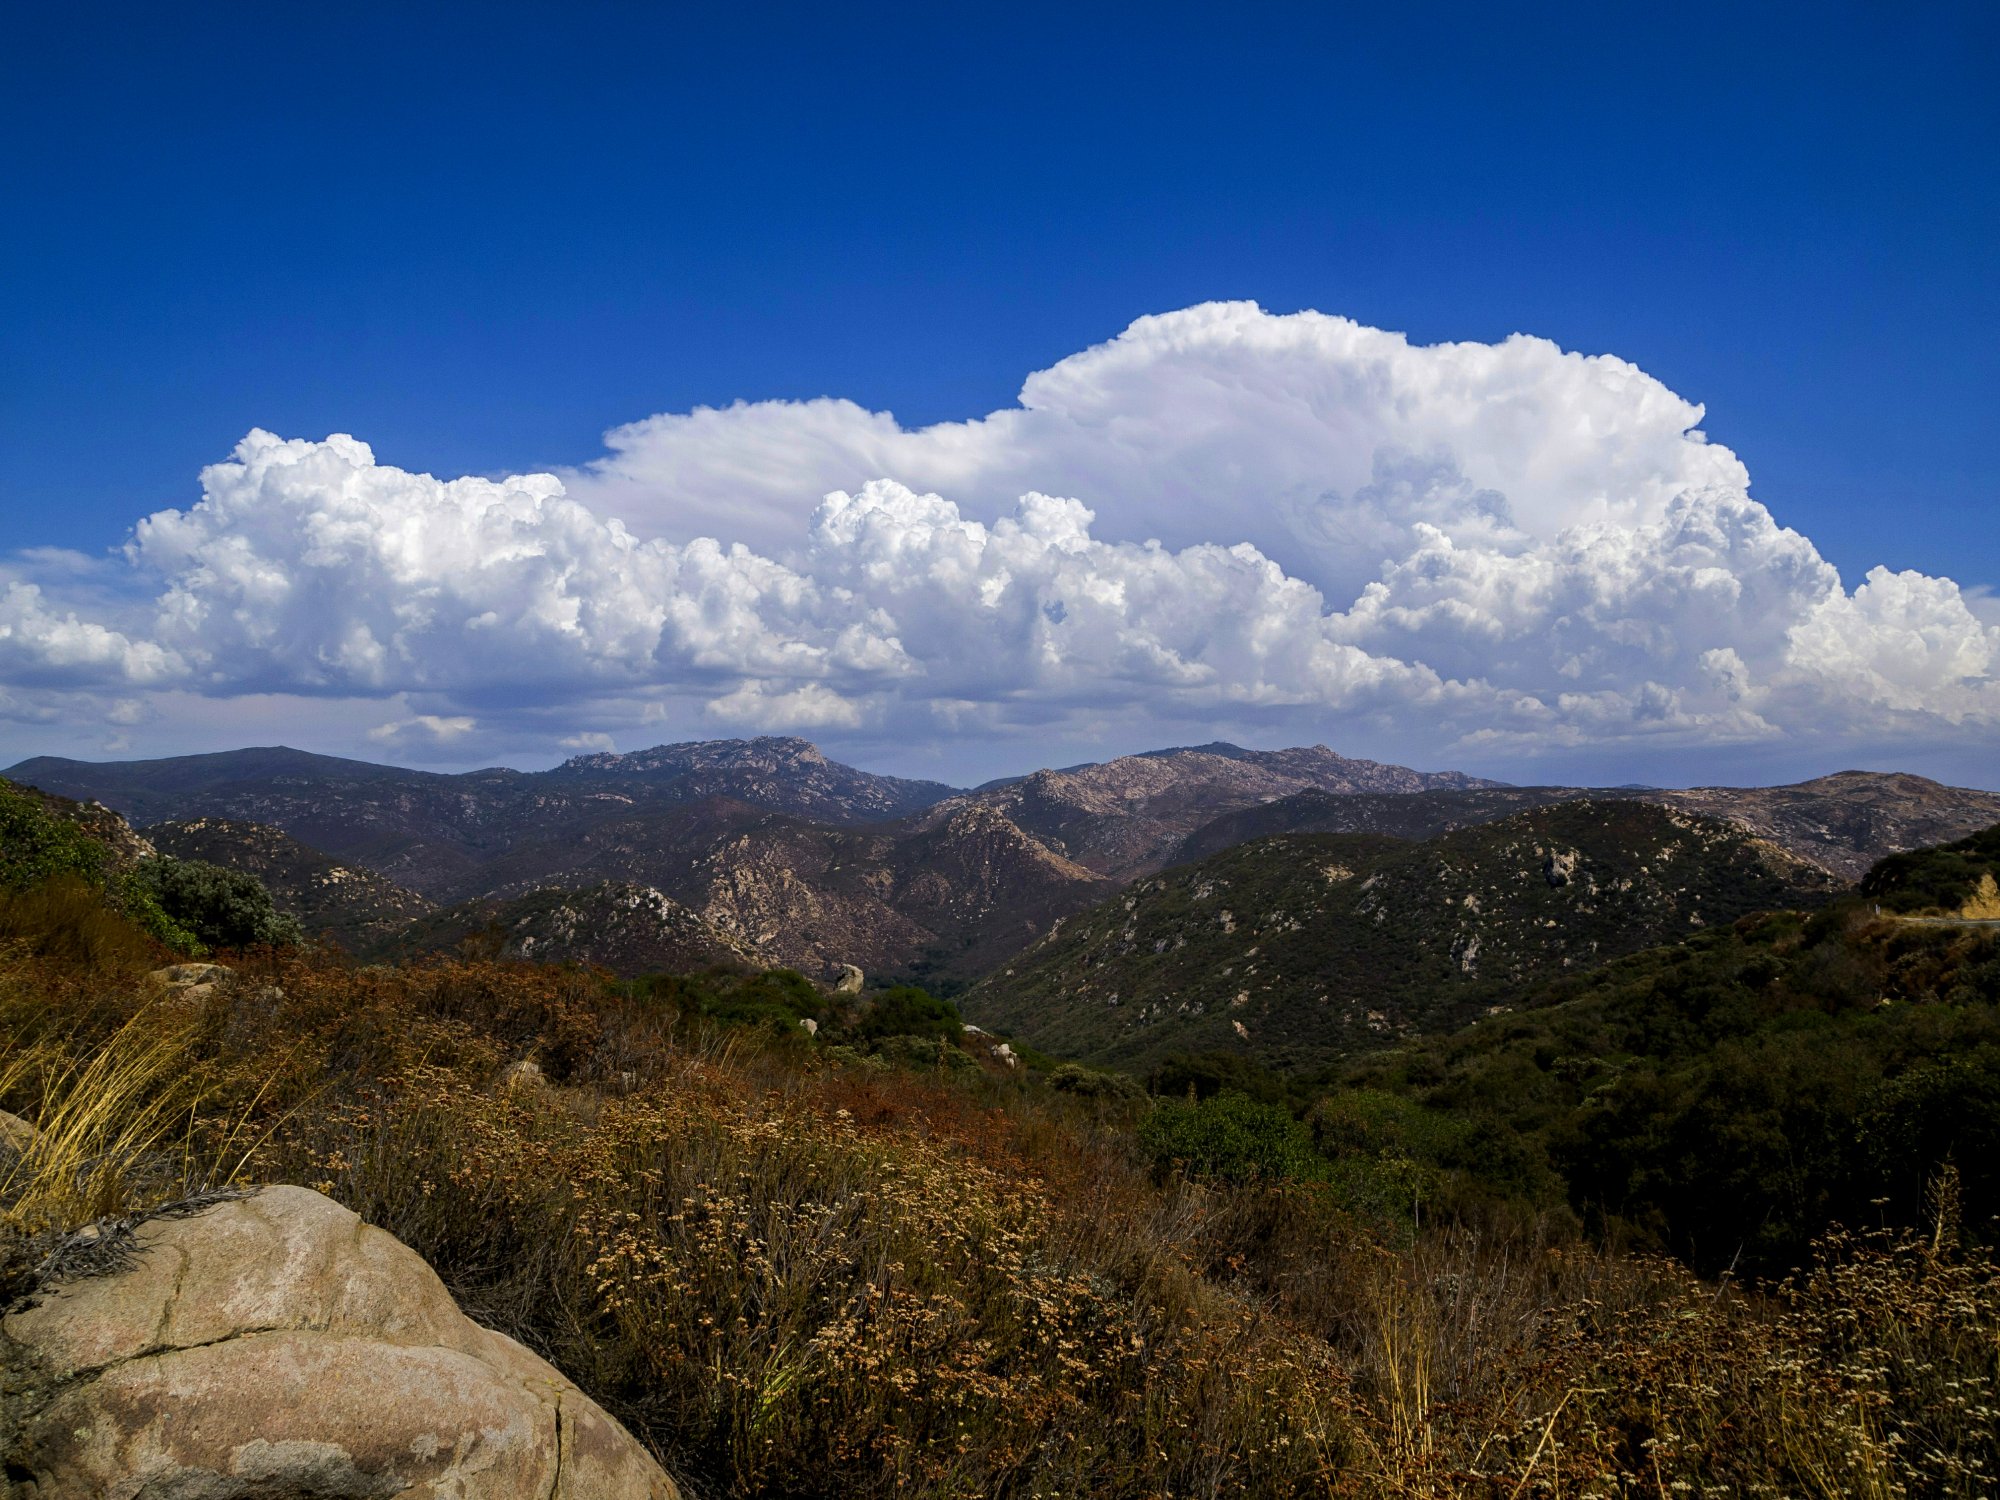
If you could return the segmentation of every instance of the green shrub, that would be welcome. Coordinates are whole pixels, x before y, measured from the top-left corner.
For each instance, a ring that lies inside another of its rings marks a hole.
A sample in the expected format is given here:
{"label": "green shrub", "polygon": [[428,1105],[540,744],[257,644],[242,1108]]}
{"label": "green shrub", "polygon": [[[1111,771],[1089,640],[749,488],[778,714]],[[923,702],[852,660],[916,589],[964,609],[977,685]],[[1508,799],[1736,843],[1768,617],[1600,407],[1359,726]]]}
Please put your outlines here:
{"label": "green shrub", "polygon": [[1328,1095],[1313,1106],[1306,1117],[1317,1149],[1331,1160],[1346,1157],[1405,1157],[1436,1163],[1446,1162],[1463,1153],[1461,1143],[1474,1131],[1468,1120],[1431,1109],[1407,1097],[1373,1088],[1344,1088]]}
{"label": "green shrub", "polygon": [[745,974],[719,972],[693,976],[650,976],[639,983],[643,992],[672,1000],[684,1014],[731,1025],[763,1026],[785,1034],[799,1033],[802,1020],[824,1021],[829,1011],[823,996],[804,976],[791,969],[774,969]]}
{"label": "green shrub", "polygon": [[268,889],[254,875],[199,861],[161,857],[142,861],[133,871],[131,883],[136,897],[150,900],[165,920],[208,948],[242,949],[261,946],[303,946],[307,937],[296,918],[279,911]]}
{"label": "green shrub", "polygon": [[1314,1149],[1310,1131],[1285,1108],[1253,1100],[1231,1090],[1205,1100],[1160,1099],[1139,1126],[1139,1141],[1160,1168],[1178,1165],[1198,1174],[1236,1182],[1263,1179],[1325,1180],[1328,1164]]}
{"label": "green shrub", "polygon": [[121,871],[106,884],[105,893],[106,902],[145,933],[183,956],[194,958],[206,957],[209,946],[195,932],[164,909],[152,885],[143,875],[143,867]]}
{"label": "green shrub", "polygon": [[859,1040],[868,1041],[891,1036],[921,1036],[956,1040],[962,1033],[962,1020],[955,1006],[915,986],[899,985],[872,996],[854,1025],[854,1034]]}
{"label": "green shrub", "polygon": [[839,1066],[857,1066],[886,1071],[890,1065],[886,1059],[872,1055],[865,1056],[852,1046],[841,1044],[826,1047],[820,1054],[826,1062]]}
{"label": "green shrub", "polygon": [[[200,957],[206,950],[200,938],[162,909],[153,889],[133,869],[115,870],[109,847],[81,824],[61,815],[48,801],[0,779],[0,891],[31,893],[55,886],[43,896],[18,907],[9,921],[36,950],[54,956],[59,950],[78,960],[88,954],[103,956],[126,945],[104,925],[122,919],[183,955]],[[97,905],[97,917],[84,913],[78,903]],[[70,914],[57,922],[51,915],[59,909]]]}
{"label": "green shrub", "polygon": [[880,1039],[874,1055],[892,1066],[914,1069],[941,1068],[949,1071],[974,1072],[982,1071],[977,1061],[946,1037],[907,1035],[896,1035]]}
{"label": "green shrub", "polygon": [[1247,1057],[1232,1053],[1214,1051],[1170,1056],[1155,1067],[1145,1083],[1150,1093],[1175,1099],[1190,1095],[1203,1101],[1229,1090],[1266,1103],[1279,1103],[1287,1098],[1288,1090],[1285,1080]]}
{"label": "green shrub", "polygon": [[22,890],[59,875],[72,875],[97,886],[103,883],[108,861],[108,849],[78,825],[53,813],[42,799],[0,779],[0,888]]}
{"label": "green shrub", "polygon": [[1136,1100],[1145,1097],[1145,1091],[1137,1081],[1124,1074],[1094,1070],[1075,1063],[1063,1063],[1050,1073],[1048,1082],[1051,1089],[1094,1099]]}

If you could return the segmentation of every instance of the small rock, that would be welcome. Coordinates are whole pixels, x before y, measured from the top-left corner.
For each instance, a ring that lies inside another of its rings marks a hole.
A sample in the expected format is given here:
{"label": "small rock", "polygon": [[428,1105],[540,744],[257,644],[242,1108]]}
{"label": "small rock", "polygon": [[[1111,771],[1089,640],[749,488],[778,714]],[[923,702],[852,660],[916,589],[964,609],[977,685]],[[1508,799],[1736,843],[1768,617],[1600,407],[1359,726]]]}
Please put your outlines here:
{"label": "small rock", "polygon": [[198,986],[212,986],[229,978],[232,971],[224,965],[202,962],[191,962],[171,965],[151,972],[148,977],[155,981],[177,989],[187,989]]}
{"label": "small rock", "polygon": [[25,1154],[39,1138],[39,1132],[36,1127],[20,1117],[0,1109],[0,1147],[17,1155]]}
{"label": "small rock", "polygon": [[861,993],[865,982],[865,977],[861,969],[851,964],[838,965],[839,974],[832,991],[837,995],[857,995]]}
{"label": "small rock", "polygon": [[505,1089],[544,1089],[547,1085],[546,1076],[538,1063],[531,1058],[525,1058],[508,1065],[502,1072],[500,1080]]}

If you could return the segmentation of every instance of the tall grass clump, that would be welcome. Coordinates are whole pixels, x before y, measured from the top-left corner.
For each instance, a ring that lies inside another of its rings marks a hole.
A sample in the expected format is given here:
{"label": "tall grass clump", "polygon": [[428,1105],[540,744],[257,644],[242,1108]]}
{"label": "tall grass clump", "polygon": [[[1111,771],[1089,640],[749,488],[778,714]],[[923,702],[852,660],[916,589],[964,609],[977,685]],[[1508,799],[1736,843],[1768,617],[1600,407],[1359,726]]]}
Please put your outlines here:
{"label": "tall grass clump", "polygon": [[193,1102],[184,1070],[187,1058],[184,1029],[143,1012],[81,1060],[45,1044],[11,1052],[0,1066],[0,1096],[26,1096],[34,1135],[0,1171],[0,1214],[13,1231],[31,1234],[54,1228],[68,1229],[133,1208],[162,1167],[161,1146]]}

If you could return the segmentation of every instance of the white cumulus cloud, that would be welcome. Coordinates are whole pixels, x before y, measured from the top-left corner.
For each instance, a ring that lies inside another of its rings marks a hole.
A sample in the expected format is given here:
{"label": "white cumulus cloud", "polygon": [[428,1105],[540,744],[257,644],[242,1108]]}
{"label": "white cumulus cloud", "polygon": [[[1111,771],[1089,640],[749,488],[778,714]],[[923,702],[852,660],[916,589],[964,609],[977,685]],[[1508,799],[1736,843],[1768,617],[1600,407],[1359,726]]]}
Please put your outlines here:
{"label": "white cumulus cloud", "polygon": [[163,511],[140,522],[127,552],[137,567],[163,580],[155,629],[199,681],[220,692],[277,688],[300,692],[487,692],[526,698],[596,687],[758,674],[805,678],[845,669],[895,670],[899,655],[878,614],[742,547],[701,538],[684,545],[642,539],[566,496],[561,481],[546,475],[444,481],[377,463],[368,445],[343,435],[312,443],[253,431],[230,459],[202,472],[203,499],[187,511]]}
{"label": "white cumulus cloud", "polygon": [[1188,544],[1247,540],[1344,605],[1422,522],[1464,537],[1548,540],[1570,525],[1644,522],[1689,488],[1747,488],[1748,473],[1735,454],[1700,437],[1702,411],[1623,359],[1566,352],[1543,338],[1415,346],[1402,335],[1311,312],[1276,317],[1249,303],[1215,303],[1139,320],[1118,337],[1027,377],[1017,406],[974,420],[905,431],[890,417],[844,401],[768,402],[654,417],[608,433],[609,454],[574,477],[576,495],[654,535],[729,534],[778,555],[793,545],[817,495],[884,477],[945,495],[978,514],[998,514],[1029,490],[1077,496],[1092,508],[1107,539]]}
{"label": "white cumulus cloud", "polygon": [[182,674],[184,664],[175,652],[152,641],[135,639],[95,621],[80,619],[75,611],[48,606],[38,584],[12,581],[0,593],[0,679],[16,682],[141,685],[166,682]]}
{"label": "white cumulus cloud", "polygon": [[1702,411],[1622,359],[1568,353],[1541,339],[1426,346],[1343,319],[1218,303],[1153,318],[1027,379],[1018,405],[976,420],[912,430],[845,401],[771,402],[655,417],[611,432],[605,458],[561,475],[440,479],[387,465],[351,436],[310,441],[254,432],[203,474],[197,502],[140,520],[126,549],[123,594],[68,554],[17,558],[0,592],[0,681],[24,688],[396,702],[381,742],[410,747],[478,743],[509,733],[582,748],[673,715],[684,726],[880,735],[919,722],[930,737],[1032,735],[1091,722],[1264,725],[1273,736],[1352,742],[1344,727],[1363,723],[1435,761],[1554,747],[1791,743],[1817,754],[1828,739],[1992,745],[2000,732],[2000,634],[1989,600],[1946,579],[1879,570],[1850,592],[1805,536],[1752,499],[1744,463],[1699,433]]}

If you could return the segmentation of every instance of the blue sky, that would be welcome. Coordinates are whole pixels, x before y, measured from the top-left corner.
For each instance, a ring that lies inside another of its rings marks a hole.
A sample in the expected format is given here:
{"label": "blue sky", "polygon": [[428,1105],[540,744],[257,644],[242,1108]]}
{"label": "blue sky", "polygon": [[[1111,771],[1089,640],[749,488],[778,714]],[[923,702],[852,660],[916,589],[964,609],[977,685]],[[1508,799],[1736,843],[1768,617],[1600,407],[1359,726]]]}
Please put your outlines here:
{"label": "blue sky", "polygon": [[[777,7],[64,7],[10,15],[0,61],[8,230],[0,246],[0,544],[105,556],[148,514],[202,499],[199,475],[255,427],[300,440],[352,432],[379,465],[446,476],[579,471],[603,457],[606,428],[708,404],[837,396],[915,428],[1010,408],[1025,380],[1151,316],[1217,300],[1254,301],[1272,315],[1314,309],[1426,344],[1536,334],[1571,352],[1616,354],[1705,412],[1700,429],[1747,465],[1751,494],[1856,588],[1873,567],[1957,580],[1987,626],[2000,560],[1990,443],[2000,324],[1997,15],[1989,6],[1438,7],[1235,6]],[[450,746],[384,738],[376,750],[529,761],[584,733],[643,743],[639,711],[390,675],[334,683],[264,667],[111,683],[61,667],[71,653],[15,669],[13,739],[26,748],[194,748],[188,716],[152,691],[205,699],[212,731],[257,740],[262,697],[398,701],[407,721],[476,722]],[[1976,766],[1995,745],[1974,639],[1948,706],[1928,679],[1855,741],[1855,754]],[[29,555],[14,568],[50,608],[140,642],[163,577]],[[1796,713],[1754,752],[1739,730],[1631,743],[1583,733],[1565,764],[1662,771],[1727,740],[1723,763],[1803,765],[1818,729]],[[1201,712],[1084,723],[1017,682],[996,687],[1021,735],[1083,748],[1197,727]],[[1219,486],[1205,510],[1217,545],[1250,539],[1339,612],[1353,590],[1244,521],[1259,497]],[[1236,728],[1407,750],[1342,698]],[[680,542],[668,498],[636,499],[631,475],[579,497],[637,532]],[[755,679],[767,704],[802,685],[702,669],[645,691],[709,703]],[[1115,540],[1196,540],[1146,523],[1144,502],[1084,494]],[[47,708],[64,691],[117,703],[100,744]],[[891,746],[882,715],[819,716],[802,730]],[[642,721],[676,733],[713,722],[669,707]],[[1455,743],[1520,768],[1458,717]],[[1004,510],[968,480],[967,515]],[[1056,462],[1044,489],[1082,483]],[[927,754],[956,752],[948,724]],[[745,533],[774,557],[784,538]]]}

